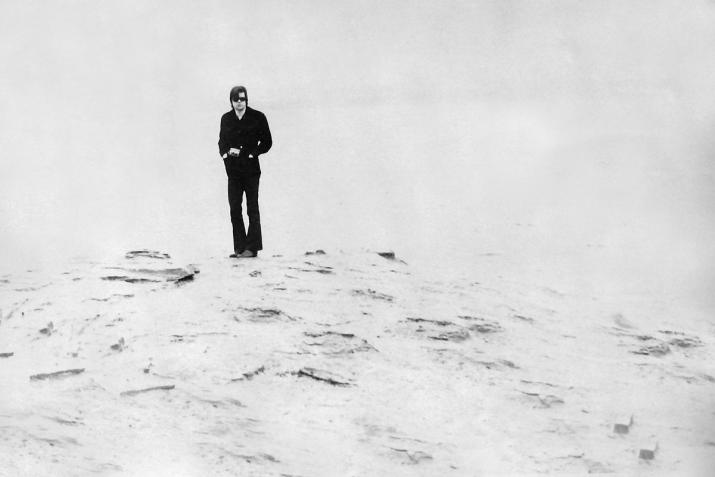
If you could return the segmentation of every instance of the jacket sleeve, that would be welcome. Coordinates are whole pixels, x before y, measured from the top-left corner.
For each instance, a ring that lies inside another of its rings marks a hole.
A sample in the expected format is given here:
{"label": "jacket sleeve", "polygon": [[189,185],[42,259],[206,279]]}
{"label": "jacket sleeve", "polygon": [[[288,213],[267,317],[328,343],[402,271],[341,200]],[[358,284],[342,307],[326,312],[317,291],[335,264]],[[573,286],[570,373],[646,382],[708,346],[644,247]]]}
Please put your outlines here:
{"label": "jacket sleeve", "polygon": [[260,124],[258,130],[258,139],[259,143],[255,148],[252,154],[255,156],[266,153],[271,149],[272,145],[272,138],[268,123],[265,115],[261,114]]}
{"label": "jacket sleeve", "polygon": [[223,155],[227,153],[229,149],[225,136],[224,117],[222,117],[221,120],[219,138],[218,145],[219,149],[219,153],[223,158]]}

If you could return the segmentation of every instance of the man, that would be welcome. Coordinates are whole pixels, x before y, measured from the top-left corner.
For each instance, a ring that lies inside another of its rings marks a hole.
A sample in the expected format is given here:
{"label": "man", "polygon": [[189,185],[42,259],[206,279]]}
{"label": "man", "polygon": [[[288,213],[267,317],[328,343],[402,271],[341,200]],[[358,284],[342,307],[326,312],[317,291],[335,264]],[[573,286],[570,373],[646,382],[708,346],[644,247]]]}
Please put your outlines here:
{"label": "man", "polygon": [[[248,106],[247,89],[241,85],[231,88],[229,96],[232,110],[224,114],[221,119],[218,145],[220,154],[223,159],[228,179],[228,195],[233,233],[233,243],[234,253],[230,256],[244,258],[255,257],[262,248],[262,238],[258,200],[259,183],[261,172],[258,156],[267,152],[272,147],[272,139],[267,120],[264,114]],[[248,232],[245,228],[242,213],[242,199],[245,192],[248,221]]]}

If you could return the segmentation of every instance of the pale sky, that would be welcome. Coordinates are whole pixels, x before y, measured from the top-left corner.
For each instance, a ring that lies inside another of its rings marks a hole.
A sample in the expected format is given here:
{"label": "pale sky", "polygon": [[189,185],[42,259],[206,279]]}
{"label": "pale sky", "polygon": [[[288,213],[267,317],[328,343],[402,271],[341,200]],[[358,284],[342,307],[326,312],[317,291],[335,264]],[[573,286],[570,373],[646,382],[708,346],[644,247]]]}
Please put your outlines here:
{"label": "pale sky", "polygon": [[[364,238],[365,245],[400,243],[406,237],[421,237],[415,248],[429,247],[435,233],[428,225],[452,215],[459,225],[476,215],[477,225],[457,227],[464,233],[497,227],[488,240],[504,243],[502,215],[520,215],[554,231],[561,213],[571,223],[576,209],[561,195],[591,192],[587,202],[608,189],[608,205],[589,205],[594,224],[606,220],[609,226],[645,216],[668,231],[661,236],[687,244],[691,261],[710,251],[707,239],[714,229],[711,217],[715,115],[715,3],[707,1],[624,0],[576,2],[568,0],[418,1],[154,1],[93,1],[51,2],[6,0],[0,3],[0,147],[3,173],[0,179],[0,246],[8,257],[27,259],[43,253],[59,254],[74,247],[124,247],[156,229],[194,225],[198,231],[227,227],[224,186],[216,146],[219,116],[228,109],[227,93],[234,84],[248,85],[250,104],[267,113],[277,141],[264,162],[266,214],[280,231],[283,218],[310,214],[309,220],[297,222],[285,240],[303,244],[316,233],[343,240],[342,233]],[[630,215],[622,220],[609,219],[608,210],[622,198]],[[213,238],[184,230],[186,240],[217,245]],[[311,220],[326,223],[320,234],[303,223]],[[657,193],[666,183],[673,186],[672,195]],[[514,196],[514,190],[529,191],[530,197]],[[355,217],[371,220],[367,230]],[[618,171],[597,168],[607,162]],[[532,210],[519,204],[540,204]]]}

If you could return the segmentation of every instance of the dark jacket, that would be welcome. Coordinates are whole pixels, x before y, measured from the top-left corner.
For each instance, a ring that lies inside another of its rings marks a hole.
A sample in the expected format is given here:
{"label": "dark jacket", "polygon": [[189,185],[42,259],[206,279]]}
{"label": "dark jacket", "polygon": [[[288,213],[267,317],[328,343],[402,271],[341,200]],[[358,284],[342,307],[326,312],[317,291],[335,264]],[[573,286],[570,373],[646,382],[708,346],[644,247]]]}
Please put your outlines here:
{"label": "dark jacket", "polygon": [[[261,173],[258,156],[269,151],[273,143],[267,120],[264,114],[247,106],[243,117],[240,121],[233,109],[222,116],[218,143],[220,156],[227,154],[230,148],[241,149],[240,155],[236,157],[228,156],[224,161],[227,174],[244,174],[249,175]],[[254,156],[249,159],[249,155]]]}

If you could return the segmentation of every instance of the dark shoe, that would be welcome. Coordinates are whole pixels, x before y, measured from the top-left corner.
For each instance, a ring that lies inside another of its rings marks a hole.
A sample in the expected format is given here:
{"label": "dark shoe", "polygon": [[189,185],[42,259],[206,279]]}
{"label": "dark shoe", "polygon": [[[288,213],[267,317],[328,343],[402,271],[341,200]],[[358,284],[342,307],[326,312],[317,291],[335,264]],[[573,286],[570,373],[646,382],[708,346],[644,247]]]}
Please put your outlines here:
{"label": "dark shoe", "polygon": [[245,251],[239,254],[238,255],[239,258],[253,258],[257,256],[257,252],[256,251],[246,250]]}
{"label": "dark shoe", "polygon": [[243,252],[244,251],[236,251],[228,256],[231,258],[239,258]]}

